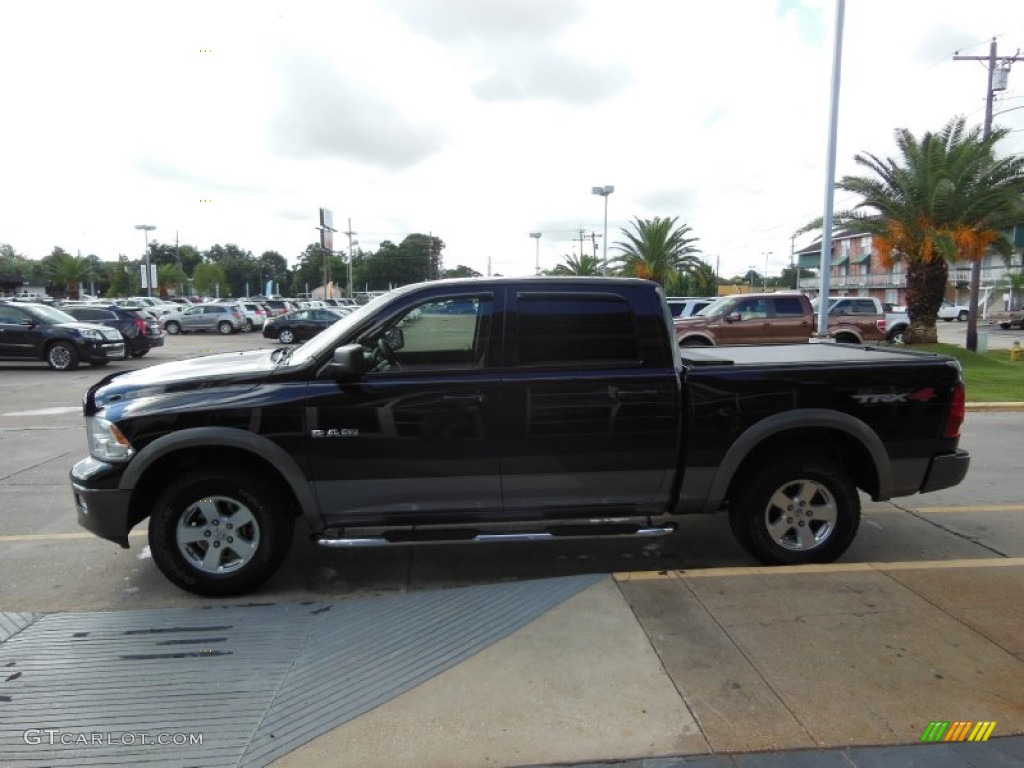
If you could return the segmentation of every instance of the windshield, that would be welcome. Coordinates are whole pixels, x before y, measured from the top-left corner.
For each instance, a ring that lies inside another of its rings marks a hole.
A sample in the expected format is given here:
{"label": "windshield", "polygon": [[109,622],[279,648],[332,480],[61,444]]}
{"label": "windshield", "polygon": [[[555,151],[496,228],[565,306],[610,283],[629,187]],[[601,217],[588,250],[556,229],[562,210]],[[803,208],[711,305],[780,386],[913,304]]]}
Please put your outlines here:
{"label": "windshield", "polygon": [[293,349],[290,355],[284,356],[280,359],[281,364],[300,365],[321,355],[336,344],[338,338],[346,333],[350,329],[360,324],[365,318],[374,313],[377,309],[393,300],[399,291],[395,291],[380,296],[346,315],[302,345]]}
{"label": "windshield", "polygon": [[78,322],[74,317],[58,309],[45,305],[33,305],[25,307],[25,310],[34,317],[47,323],[73,323]]}
{"label": "windshield", "polygon": [[736,297],[728,296],[726,297],[720,297],[702,309],[693,316],[698,317],[712,317],[727,314],[729,310],[733,305]]}

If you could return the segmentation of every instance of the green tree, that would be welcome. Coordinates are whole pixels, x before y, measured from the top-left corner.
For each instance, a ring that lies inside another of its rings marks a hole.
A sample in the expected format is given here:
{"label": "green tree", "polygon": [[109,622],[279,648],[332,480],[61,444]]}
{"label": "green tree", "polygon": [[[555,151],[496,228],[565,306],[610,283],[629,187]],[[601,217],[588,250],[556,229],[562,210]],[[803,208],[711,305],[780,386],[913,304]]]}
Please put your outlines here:
{"label": "green tree", "polygon": [[842,177],[836,188],[859,195],[863,200],[852,210],[835,214],[836,227],[871,233],[883,264],[890,265],[899,257],[906,262],[908,312],[911,323],[903,339],[908,343],[934,343],[937,339],[935,324],[937,312],[946,291],[949,262],[961,260],[979,261],[990,248],[1006,255],[1012,247],[1001,230],[1021,219],[1021,197],[1024,192],[1024,156],[995,157],[995,147],[1009,131],[996,128],[984,139],[979,128],[968,129],[962,116],[949,121],[939,133],[926,132],[920,139],[904,128],[895,132],[899,156],[882,159],[868,152],[855,155],[855,162],[869,171],[868,175]]}
{"label": "green tree", "polygon": [[57,245],[51,253],[42,260],[43,273],[47,281],[48,289],[55,295],[60,295],[74,299],[79,298],[79,286],[84,283],[88,283],[95,275],[93,266],[87,258],[72,255]]}
{"label": "green tree", "polygon": [[442,277],[447,278],[458,278],[481,277],[482,274],[473,269],[463,265],[459,265],[453,269],[445,269],[442,274]]}
{"label": "green tree", "polygon": [[200,295],[209,296],[214,296],[217,292],[218,285],[221,297],[229,295],[228,286],[224,272],[219,265],[210,263],[202,263],[197,266],[193,275],[193,283],[195,291]]}
{"label": "green tree", "polygon": [[289,278],[287,261],[284,256],[275,251],[265,251],[256,259],[258,292],[262,293],[268,280],[278,284],[284,283]]}
{"label": "green tree", "polygon": [[698,265],[685,272],[676,272],[671,274],[664,287],[667,295],[674,296],[717,296],[717,277],[710,265],[702,261]]}
{"label": "green tree", "polygon": [[107,264],[107,277],[109,286],[107,292],[107,297],[126,297],[129,295],[132,285],[129,271],[131,267],[126,256],[122,254],[117,262]]}
{"label": "green tree", "polygon": [[169,264],[163,264],[158,267],[158,275],[157,282],[160,296],[165,298],[171,294],[179,296],[184,295],[187,291],[187,285],[188,279],[183,270],[178,268],[176,264],[173,263]]}
{"label": "green tree", "polygon": [[621,274],[653,280],[663,286],[674,273],[687,273],[696,270],[702,262],[697,255],[700,251],[693,245],[699,238],[686,236],[692,231],[687,224],[678,225],[678,217],[662,218],[657,216],[652,219],[634,218],[631,224],[633,232],[625,228],[619,229],[626,240],[614,243],[620,254],[614,260]]}
{"label": "green tree", "polygon": [[596,256],[585,254],[578,256],[574,254],[563,255],[562,261],[552,269],[545,272],[544,274],[560,276],[574,275],[579,276],[600,276],[602,272],[602,261]]}

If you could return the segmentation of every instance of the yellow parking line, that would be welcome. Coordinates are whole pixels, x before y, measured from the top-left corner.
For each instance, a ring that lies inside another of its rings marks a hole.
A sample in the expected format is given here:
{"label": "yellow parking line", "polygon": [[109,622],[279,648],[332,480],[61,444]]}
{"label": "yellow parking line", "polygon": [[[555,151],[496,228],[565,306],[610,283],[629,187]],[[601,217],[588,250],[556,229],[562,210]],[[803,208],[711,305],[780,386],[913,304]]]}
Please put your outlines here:
{"label": "yellow parking line", "polygon": [[[0,543],[11,542],[42,541],[74,540],[83,539],[97,539],[96,535],[88,532],[77,532],[71,533],[31,534],[5,535],[0,535]],[[146,530],[135,530],[129,533],[129,537],[147,536]]]}
{"label": "yellow parking line", "polygon": [[661,571],[619,572],[612,574],[615,580],[621,582],[669,579],[713,578],[749,576],[794,575],[813,573],[844,573],[903,570],[927,570],[1024,566],[1024,557],[1018,558],[989,558],[942,560],[817,564],[798,566],[750,566]]}
{"label": "yellow parking line", "polygon": [[932,513],[980,512],[1024,512],[1024,504],[1016,504],[975,505],[963,506],[937,506],[931,507],[925,506],[912,508],[915,512],[927,514]]}

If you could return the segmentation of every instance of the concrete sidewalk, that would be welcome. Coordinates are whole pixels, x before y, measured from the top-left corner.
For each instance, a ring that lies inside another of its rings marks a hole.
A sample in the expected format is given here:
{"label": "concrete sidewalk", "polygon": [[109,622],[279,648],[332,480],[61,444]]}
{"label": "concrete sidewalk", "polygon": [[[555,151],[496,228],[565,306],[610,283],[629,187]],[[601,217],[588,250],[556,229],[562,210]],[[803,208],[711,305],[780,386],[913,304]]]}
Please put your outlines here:
{"label": "concrete sidewalk", "polygon": [[[31,615],[0,614],[0,765],[219,765],[445,767],[612,764],[637,768],[794,766],[1024,765],[1024,558],[987,557],[933,562],[836,564],[791,568],[748,567],[593,575],[509,582],[335,601]],[[202,733],[201,747],[104,744],[76,747],[25,739],[28,729],[59,728],[73,736],[112,732]],[[932,721],[994,721],[991,740],[983,743],[920,744]]]}
{"label": "concrete sidewalk", "polygon": [[[832,748],[918,744],[912,752],[930,765],[982,765],[1000,750],[1016,757],[1003,765],[1023,764],[1024,738],[961,745],[938,764],[941,749],[919,742],[930,721],[995,721],[994,737],[1024,733],[1024,559],[988,559],[931,563],[834,565],[802,568],[743,568],[685,572],[622,574],[595,585],[467,661],[279,760],[275,765],[492,766],[587,763],[687,756],[793,752],[784,762],[694,762],[698,765],[851,765]],[[680,764],[678,760],[624,763],[662,768]]]}

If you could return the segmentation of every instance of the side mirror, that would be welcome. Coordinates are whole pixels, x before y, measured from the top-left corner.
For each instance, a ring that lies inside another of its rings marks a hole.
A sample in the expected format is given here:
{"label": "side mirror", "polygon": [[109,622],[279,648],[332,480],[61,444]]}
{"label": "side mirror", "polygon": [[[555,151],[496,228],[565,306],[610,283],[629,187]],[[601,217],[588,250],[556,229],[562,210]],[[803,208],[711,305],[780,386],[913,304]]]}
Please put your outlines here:
{"label": "side mirror", "polygon": [[738,311],[734,311],[726,316],[727,321],[731,323],[734,322],[740,322],[742,318],[741,317],[741,313]]}
{"label": "side mirror", "polygon": [[363,346],[359,344],[349,344],[335,349],[331,360],[327,367],[330,377],[345,381],[354,381],[360,379],[366,371],[366,363]]}

